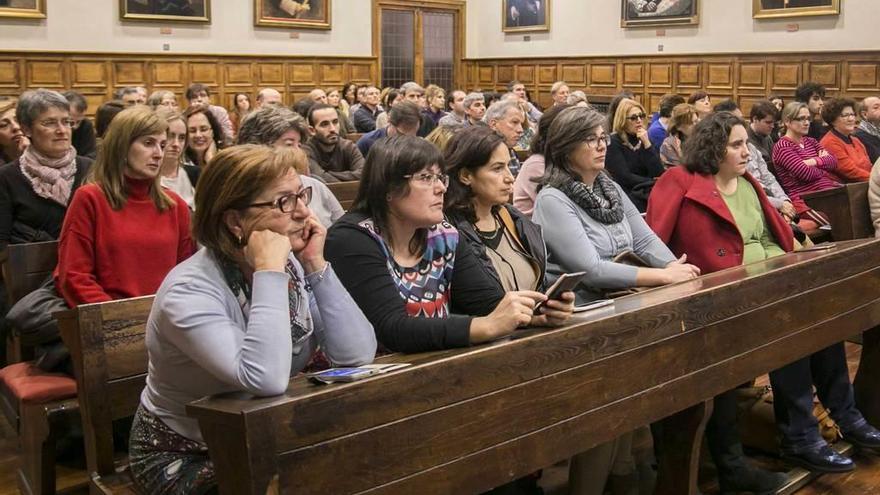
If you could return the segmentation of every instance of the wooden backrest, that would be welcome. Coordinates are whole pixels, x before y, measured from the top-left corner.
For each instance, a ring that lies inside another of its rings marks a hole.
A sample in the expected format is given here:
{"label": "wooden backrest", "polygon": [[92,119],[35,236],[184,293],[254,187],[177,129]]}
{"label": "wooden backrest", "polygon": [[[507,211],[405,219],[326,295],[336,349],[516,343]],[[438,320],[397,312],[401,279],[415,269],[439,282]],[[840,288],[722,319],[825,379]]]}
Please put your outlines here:
{"label": "wooden backrest", "polygon": [[874,237],[874,229],[870,216],[870,209],[868,201],[868,182],[863,182],[846,184],[840,187],[821,191],[803,194],[802,198],[811,208],[825,213],[829,218],[832,229],[831,233],[834,241],[839,241]]}
{"label": "wooden backrest", "polygon": [[327,183],[328,187],[346,211],[350,209],[357,195],[360,183],[360,181],[349,181],[345,182]]}
{"label": "wooden backrest", "polygon": [[7,296],[10,307],[23,297],[40,286],[53,271],[57,263],[58,241],[48,241],[35,243],[7,245],[6,256],[2,264],[3,278],[6,284]]}
{"label": "wooden backrest", "polygon": [[114,473],[112,420],[132,416],[138,407],[140,394],[144,387],[147,370],[147,353],[145,345],[145,325],[155,296],[134,298],[79,306],[75,309],[56,314],[64,342],[70,350],[77,381],[86,449],[86,458],[89,471],[104,475]]}

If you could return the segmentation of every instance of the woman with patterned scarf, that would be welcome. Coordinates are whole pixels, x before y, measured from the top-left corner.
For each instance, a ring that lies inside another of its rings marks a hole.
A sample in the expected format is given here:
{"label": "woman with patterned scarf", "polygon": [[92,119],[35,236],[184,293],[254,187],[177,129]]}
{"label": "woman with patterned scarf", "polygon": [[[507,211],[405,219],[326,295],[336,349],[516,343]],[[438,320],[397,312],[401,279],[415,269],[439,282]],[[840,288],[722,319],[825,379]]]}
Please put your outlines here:
{"label": "woman with patterned scarf", "polygon": [[59,236],[66,211],[74,192],[82,183],[92,162],[89,158],[77,156],[71,142],[72,122],[69,116],[69,103],[62,95],[54,91],[40,89],[22,94],[16,110],[21,129],[31,142],[18,159],[0,168],[0,250],[7,245],[54,240]]}

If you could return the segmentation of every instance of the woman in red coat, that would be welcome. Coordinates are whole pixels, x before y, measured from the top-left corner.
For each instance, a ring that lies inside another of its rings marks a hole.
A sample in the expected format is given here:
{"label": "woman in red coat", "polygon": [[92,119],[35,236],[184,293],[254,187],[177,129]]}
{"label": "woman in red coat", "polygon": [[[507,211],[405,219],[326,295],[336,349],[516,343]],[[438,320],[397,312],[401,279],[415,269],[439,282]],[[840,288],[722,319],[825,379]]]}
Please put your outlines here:
{"label": "woman in red coat", "polygon": [[[780,255],[793,249],[793,232],[768,200],[761,187],[745,170],[750,157],[745,122],[728,112],[719,112],[700,122],[685,145],[684,166],[668,170],[656,184],[649,199],[647,222],[677,256],[687,253],[689,260],[707,273]],[[866,422],[854,404],[852,387],[848,378],[845,351],[841,342],[770,373],[777,424],[781,431],[783,457],[813,471],[836,472],[853,470],[852,460],[838,454],[820,437],[813,413],[812,388],[814,383],[820,398],[851,443],[873,449],[880,447],[880,433]],[[730,450],[726,454],[741,453],[736,426],[735,400],[729,392],[717,397],[715,410],[707,428],[707,437],[717,436],[728,439],[719,442]]]}

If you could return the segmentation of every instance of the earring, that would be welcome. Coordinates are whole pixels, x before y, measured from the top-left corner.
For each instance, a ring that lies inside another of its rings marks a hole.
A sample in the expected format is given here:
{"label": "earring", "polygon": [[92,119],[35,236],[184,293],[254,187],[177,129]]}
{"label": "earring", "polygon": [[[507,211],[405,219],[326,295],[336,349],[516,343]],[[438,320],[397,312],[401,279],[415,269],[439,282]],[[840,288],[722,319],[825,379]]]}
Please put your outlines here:
{"label": "earring", "polygon": [[237,239],[239,246],[243,246],[242,237],[240,234],[237,237]]}

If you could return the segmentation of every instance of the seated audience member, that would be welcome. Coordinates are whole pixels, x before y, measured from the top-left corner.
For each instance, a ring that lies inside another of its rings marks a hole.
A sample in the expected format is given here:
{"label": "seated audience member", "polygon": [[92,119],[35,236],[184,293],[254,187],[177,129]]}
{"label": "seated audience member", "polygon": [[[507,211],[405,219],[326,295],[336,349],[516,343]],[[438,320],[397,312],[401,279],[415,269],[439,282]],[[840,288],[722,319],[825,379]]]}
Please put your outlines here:
{"label": "seated audience member", "polygon": [[154,111],[159,109],[164,108],[177,112],[180,110],[179,104],[176,96],[172,91],[164,90],[157,90],[152,93],[148,99],[147,103]]}
{"label": "seated audience member", "polygon": [[345,213],[341,205],[332,192],[322,181],[310,176],[308,156],[301,149],[301,143],[308,141],[309,131],[304,119],[289,109],[282,107],[268,106],[249,114],[242,125],[239,135],[239,144],[261,144],[274,147],[288,147],[298,150],[294,157],[294,165],[304,187],[310,187],[312,192],[312,200],[309,206],[313,214],[318,218],[319,222],[327,228]]}
{"label": "seated audience member", "polygon": [[508,91],[516,95],[520,101],[524,103],[526,107],[525,111],[527,119],[532,125],[536,125],[542,114],[543,113],[534,106],[528,99],[525,85],[519,81],[514,80],[509,82],[507,87]]}
{"label": "seated audience member", "polygon": [[319,88],[314,88],[316,89],[311,90],[308,96],[315,104],[328,104],[327,98],[327,94],[323,90]]}
{"label": "seated audience member", "polygon": [[130,465],[136,486],[143,493],[211,493],[218,483],[198,423],[186,415],[185,405],[201,397],[238,390],[262,397],[283,394],[291,377],[305,368],[319,348],[333,365],[354,366],[371,363],[377,346],[371,325],[343,287],[322,254],[326,231],[308,210],[311,190],[301,184],[292,166],[295,150],[246,145],[233,147],[218,154],[211,168],[205,171],[196,196],[194,237],[204,248],[172,270],[160,285],[147,326],[148,377],[131,430]]}
{"label": "seated audience member", "polygon": [[779,95],[770,95],[766,100],[770,102],[777,108],[777,113],[781,113],[784,107],[785,103],[783,97]]}
{"label": "seated audience member", "polygon": [[533,127],[527,116],[528,104],[517,96],[515,93],[507,93],[502,96],[501,101],[512,101],[519,107],[523,115],[523,118],[521,124],[522,131],[518,140],[513,147],[514,150],[529,150],[531,141],[534,137],[535,131],[537,126]]}
{"label": "seated audience member", "polygon": [[657,153],[653,152],[645,124],[647,116],[643,107],[634,100],[624,99],[618,105],[614,119],[611,140],[604,163],[612,179],[619,184],[636,207],[641,212],[645,211],[648,197],[655,181],[663,172],[664,168]]}
{"label": "seated audience member", "polygon": [[519,104],[518,100],[502,100],[495,103],[487,109],[485,119],[490,129],[496,132],[503,137],[505,143],[508,147],[510,172],[515,177],[519,173],[520,163],[513,149],[517,144],[523,133],[523,124],[526,118]]}
{"label": "seated audience member", "polygon": [[[746,171],[749,152],[745,122],[730,113],[723,112],[714,115],[697,125],[694,135],[685,147],[685,166],[670,170],[658,182],[651,197],[647,218],[652,227],[676,254],[687,254],[690,260],[707,273],[780,255],[793,249],[792,231],[767,199],[760,185]],[[835,452],[820,436],[813,410],[813,387],[848,441],[860,447],[874,449],[880,447],[880,432],[867,423],[855,406],[852,387],[849,381],[844,344],[840,342],[770,373],[776,419],[782,438],[782,451],[785,458],[810,470],[826,472],[850,471],[854,468],[853,461]],[[735,398],[728,392],[716,398],[715,409],[707,429],[707,435],[715,458],[734,454],[741,459],[741,448],[735,428],[736,416]],[[753,477],[742,471],[746,464],[738,463],[732,471],[722,463],[719,471],[722,490],[770,491],[784,481],[771,485],[771,476],[761,475],[767,481],[749,486],[742,483]],[[790,116],[789,108],[807,108],[803,103],[793,102],[786,107],[785,114]]]}
{"label": "seated audience member", "polygon": [[710,97],[705,91],[699,90],[690,95],[687,101],[687,103],[693,106],[699,118],[702,119],[712,113],[712,105]]}
{"label": "seated audience member", "polygon": [[96,148],[98,148],[112,121],[118,113],[127,108],[121,100],[112,100],[102,104],[96,111],[95,120],[96,142]]}
{"label": "seated audience member", "polygon": [[590,106],[587,95],[582,91],[578,90],[571,92],[567,99],[567,105],[587,107],[591,107]]}
{"label": "seated audience member", "polygon": [[432,84],[427,86],[425,93],[427,103],[427,107],[423,112],[426,116],[430,118],[436,128],[440,121],[446,114],[444,110],[445,106],[445,91],[437,85]]}
{"label": "seated audience member", "polygon": [[344,285],[372,323],[381,344],[392,352],[418,352],[467,346],[492,340],[510,333],[521,325],[545,323],[548,315],[534,316],[535,305],[547,297],[536,291],[504,292],[498,283],[485,275],[472,251],[461,242],[459,232],[444,219],[443,202],[449,178],[442,170],[443,158],[434,146],[414,136],[394,136],[377,142],[367,159],[359,193],[352,210],[331,227],[324,253],[332,263]]}
{"label": "seated audience member", "polygon": [[327,183],[346,181],[355,181],[360,179],[364,161],[363,155],[352,141],[339,136],[339,115],[334,107],[326,104],[316,104],[309,109],[308,119],[310,139],[303,148],[308,156],[311,175]]}
{"label": "seated audience member", "polygon": [[437,126],[433,119],[424,113],[428,106],[425,89],[417,83],[413,82],[405,82],[400,89],[404,100],[413,102],[420,108],[420,126],[417,132],[418,137],[425,137]]}
{"label": "seated audience member", "polygon": [[357,146],[363,157],[367,157],[370,149],[375,142],[386,137],[402,134],[405,135],[416,136],[421,122],[420,111],[417,105],[411,102],[405,101],[395,105],[389,112],[389,124],[384,128],[379,128],[369,133],[363,135],[357,142]]}
{"label": "seated audience member", "polygon": [[463,105],[466,116],[466,126],[479,125],[485,125],[483,118],[486,112],[487,106],[483,93],[477,92],[468,93],[463,101]]}
{"label": "seated audience member", "polygon": [[157,115],[168,123],[167,138],[160,170],[160,182],[161,186],[171,190],[183,199],[191,210],[194,209],[194,194],[201,168],[184,163],[184,152],[186,148],[187,130],[182,114],[169,109],[162,108],[157,111]]}
{"label": "seated audience member", "polygon": [[381,111],[376,118],[376,129],[387,127],[389,114],[392,107],[401,102],[406,100],[402,99],[402,94],[398,89],[390,88],[385,88],[382,92],[380,99],[381,101]]}
{"label": "seated audience member", "polygon": [[127,107],[138,105],[145,105],[147,101],[140,91],[137,87],[124,87],[119,90],[117,99],[120,99],[124,104]]}
{"label": "seated audience member", "polygon": [[880,238],[880,160],[874,164],[869,182],[869,186],[868,197],[871,217],[875,230],[875,237]]}
{"label": "seated audience member", "polygon": [[9,99],[5,100],[0,100],[0,165],[4,164],[17,160],[28,146],[29,141],[23,132],[16,116],[17,99]]}
{"label": "seated audience member", "polygon": [[233,97],[233,108],[229,115],[233,130],[233,134],[236,138],[242,121],[251,111],[251,107],[250,96],[246,93],[235,93]]}
{"label": "seated audience member", "polygon": [[279,106],[283,105],[282,94],[274,88],[263,88],[258,91],[256,98],[256,104],[255,109],[259,109],[268,106]]}
{"label": "seated audience member", "polygon": [[664,140],[660,149],[660,159],[663,166],[667,168],[679,165],[681,160],[682,152],[682,145],[692,132],[694,127],[699,120],[699,118],[693,106],[685,102],[675,106],[670,117],[667,130],[668,135]]}
{"label": "seated audience member", "polygon": [[352,124],[354,123],[354,116],[357,111],[362,105],[362,103],[365,97],[367,85],[357,87],[355,95],[355,102],[350,105],[350,112],[351,116]]}
{"label": "seated audience member", "polygon": [[454,90],[446,97],[449,113],[448,111],[444,117],[442,117],[438,123],[439,126],[458,126],[465,125],[467,121],[467,115],[463,104],[466,96],[467,96],[465,92],[460,90]]}
{"label": "seated audience member", "polygon": [[837,159],[827,152],[818,141],[808,135],[812,118],[806,104],[797,101],[787,104],[783,111],[783,122],[786,127],[786,134],[774,145],[772,157],[777,177],[785,190],[790,196],[799,195],[803,193],[838,187],[840,184],[832,174],[837,165]]}
{"label": "seated audience member", "polygon": [[353,116],[356,131],[360,133],[367,133],[376,130],[376,117],[383,111],[379,106],[379,89],[374,86],[369,86],[364,93],[364,98],[361,105]]}
{"label": "seated audience member", "polygon": [[96,135],[94,125],[85,115],[88,105],[87,101],[83,95],[75,91],[67,91],[62,94],[70,104],[70,112],[69,116],[72,123],[72,133],[71,142],[78,155],[94,159],[96,155]]}
{"label": "seated audience member", "polygon": [[234,134],[232,124],[227,110],[221,106],[213,105],[208,87],[199,83],[194,83],[189,86],[186,92],[186,97],[189,103],[189,107],[199,106],[203,106],[208,109],[211,114],[219,125],[221,130],[221,134],[217,134],[215,138],[224,144],[232,142]]}
{"label": "seated audience member", "polygon": [[168,125],[146,106],[138,106],[119,113],[111,124],[90,174],[90,182],[80,187],[70,203],[59,238],[58,265],[55,272],[56,287],[69,306],[142,296],[155,293],[166,274],[177,264],[190,256],[194,247],[190,234],[190,213],[186,203],[176,194],[161,187],[159,175]]}
{"label": "seated audience member", "polygon": [[820,141],[821,146],[837,159],[837,166],[833,171],[834,175],[842,182],[860,182],[868,180],[873,163],[869,159],[866,148],[859,138],[854,135],[856,124],[855,102],[847,98],[830,98],[824,105],[822,111],[822,119],[830,125],[830,131],[826,133]]}
{"label": "seated audience member", "polygon": [[781,114],[786,102],[783,97],[778,95],[769,95],[768,99],[776,109],[776,113],[777,119],[771,136],[774,143],[778,140],[780,136],[784,134],[785,130],[781,120]]}
{"label": "seated audience member", "polygon": [[660,98],[659,107],[659,116],[651,124],[648,129],[648,137],[654,150],[660,150],[664,141],[668,136],[668,129],[673,110],[678,105],[685,103],[685,99],[681,95],[675,94],[667,94]]}
{"label": "seated audience member", "polygon": [[799,102],[804,104],[808,107],[811,119],[809,123],[810,125],[808,136],[819,142],[829,130],[828,124],[822,120],[822,109],[826,92],[825,87],[819,83],[807,81],[797,87],[795,93],[795,102]]}
{"label": "seated audience member", "polygon": [[490,106],[495,102],[500,100],[503,96],[502,93],[496,92],[483,92],[484,100],[486,108]]}
{"label": "seated audience member", "polygon": [[858,105],[857,111],[860,122],[858,127],[855,132],[855,136],[862,142],[866,149],[871,163],[875,163],[880,157],[880,97],[870,96],[863,99]]}
{"label": "seated audience member", "polygon": [[212,113],[204,106],[196,105],[190,107],[183,113],[187,127],[187,146],[185,151],[186,157],[193,165],[201,167],[205,166],[219,150],[225,147],[222,129]]}
{"label": "seated audience member", "polygon": [[553,121],[562,110],[571,107],[568,105],[556,105],[544,112],[538,122],[538,130],[531,143],[531,154],[522,164],[520,171],[515,180],[513,190],[513,205],[527,217],[531,218],[534,207],[534,203],[539,183],[545,172],[545,141],[548,130]]}
{"label": "seated audience member", "polygon": [[303,119],[307,119],[310,108],[316,104],[312,99],[306,96],[300,99],[291,107],[293,111],[300,115]]}
{"label": "seated audience member", "polygon": [[346,136],[353,132],[353,127],[349,123],[347,102],[341,98],[339,91],[336,89],[329,89],[326,91],[327,99],[327,103],[335,109],[337,113],[340,127],[339,132],[340,136]]}
{"label": "seated audience member", "polygon": [[148,97],[147,89],[143,86],[137,86],[136,85],[135,90],[139,93],[141,101],[145,102],[140,104],[145,104]]}
{"label": "seated audience member", "polygon": [[347,103],[349,108],[357,102],[357,94],[359,87],[356,83],[352,82],[348,82],[343,85],[341,92],[342,97]]}
{"label": "seated audience member", "polygon": [[444,152],[449,141],[455,133],[463,129],[463,126],[444,126],[442,125],[437,127],[427,136],[424,139],[436,147],[442,152]]}
{"label": "seated audience member", "polygon": [[772,155],[772,150],[775,143],[772,136],[775,129],[779,114],[779,112],[771,101],[767,100],[759,100],[752,105],[750,112],[750,119],[747,131],[749,138],[749,143],[755,146],[759,151],[764,161],[769,167],[773,168]]}
{"label": "seated audience member", "polygon": [[[92,163],[90,159],[78,155],[71,144],[71,120],[69,116],[69,102],[60,93],[43,89],[23,93],[12,114],[20,117],[21,130],[14,124],[22,135],[19,140],[29,144],[15,160],[0,167],[0,251],[8,245],[54,240],[60,235],[64,217],[73,194],[82,184]],[[5,138],[0,129],[0,142]],[[8,112],[0,118],[10,118]]]}
{"label": "seated audience member", "polygon": [[550,94],[553,101],[553,105],[566,105],[568,97],[570,94],[570,90],[568,85],[563,81],[558,81],[553,83],[550,90]]}
{"label": "seated audience member", "polygon": [[606,113],[606,125],[603,127],[607,130],[614,129],[614,118],[618,107],[623,100],[627,99],[636,100],[634,93],[630,90],[624,89],[613,97],[609,103],[607,112]]}

